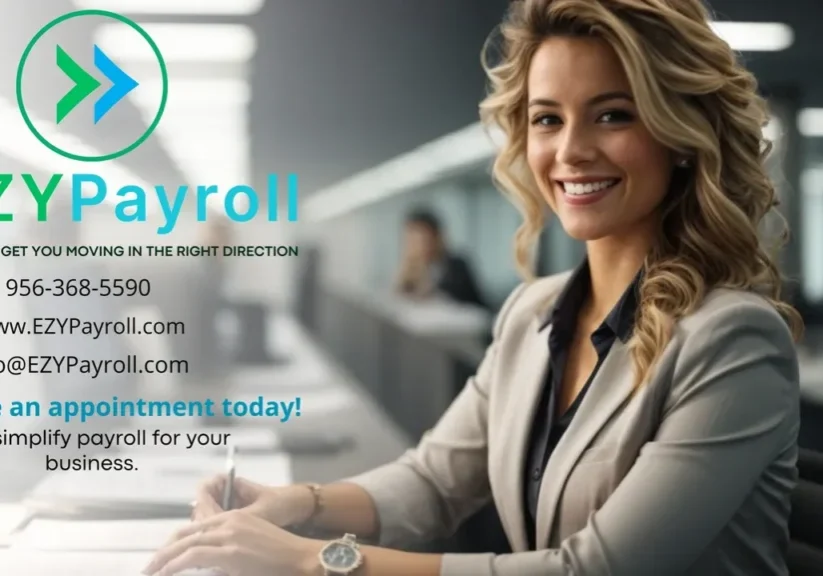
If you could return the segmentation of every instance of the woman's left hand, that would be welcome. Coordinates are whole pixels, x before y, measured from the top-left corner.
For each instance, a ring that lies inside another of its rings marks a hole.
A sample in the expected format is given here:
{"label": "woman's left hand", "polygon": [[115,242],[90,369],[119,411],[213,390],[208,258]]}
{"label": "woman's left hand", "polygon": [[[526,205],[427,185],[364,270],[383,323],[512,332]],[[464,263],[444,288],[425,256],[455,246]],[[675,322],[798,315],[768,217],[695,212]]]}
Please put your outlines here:
{"label": "woman's left hand", "polygon": [[310,575],[317,572],[319,566],[318,555],[322,546],[319,542],[294,535],[262,519],[240,511],[229,511],[189,525],[177,532],[166,546],[157,552],[143,573],[150,575],[171,576],[184,570],[198,568],[217,568],[229,576],[269,576],[273,574],[295,576]]}

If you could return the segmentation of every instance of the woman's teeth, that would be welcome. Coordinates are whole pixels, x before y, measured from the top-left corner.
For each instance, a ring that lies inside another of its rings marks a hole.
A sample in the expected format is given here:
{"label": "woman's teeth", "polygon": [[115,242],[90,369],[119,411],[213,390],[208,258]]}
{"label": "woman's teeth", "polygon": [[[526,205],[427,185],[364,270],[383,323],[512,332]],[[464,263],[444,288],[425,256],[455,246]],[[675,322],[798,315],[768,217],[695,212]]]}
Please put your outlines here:
{"label": "woman's teeth", "polygon": [[566,194],[575,195],[582,195],[594,193],[610,187],[618,183],[620,180],[614,179],[612,180],[606,180],[599,182],[594,182],[582,184],[578,183],[564,182],[562,185]]}

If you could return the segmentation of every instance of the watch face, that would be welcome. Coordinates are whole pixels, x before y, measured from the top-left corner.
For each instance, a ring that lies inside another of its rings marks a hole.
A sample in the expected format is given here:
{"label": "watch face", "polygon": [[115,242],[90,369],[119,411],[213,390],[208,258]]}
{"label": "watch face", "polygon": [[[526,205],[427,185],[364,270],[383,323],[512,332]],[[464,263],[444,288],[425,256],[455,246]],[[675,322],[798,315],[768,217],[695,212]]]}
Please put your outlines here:
{"label": "watch face", "polygon": [[335,570],[346,570],[355,567],[359,558],[359,552],[353,547],[344,543],[336,542],[332,542],[322,551],[322,559],[328,569]]}

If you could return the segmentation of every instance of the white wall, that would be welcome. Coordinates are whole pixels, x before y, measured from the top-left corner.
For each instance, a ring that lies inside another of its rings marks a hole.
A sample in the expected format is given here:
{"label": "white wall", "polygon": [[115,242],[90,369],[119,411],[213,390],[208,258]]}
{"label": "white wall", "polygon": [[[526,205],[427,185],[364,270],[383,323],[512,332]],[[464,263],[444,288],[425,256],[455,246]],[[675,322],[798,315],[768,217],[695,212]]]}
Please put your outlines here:
{"label": "white wall", "polygon": [[339,218],[301,227],[301,238],[308,242],[315,243],[321,248],[323,261],[321,279],[325,283],[354,288],[365,288],[373,285],[373,255],[368,214],[357,212]]}

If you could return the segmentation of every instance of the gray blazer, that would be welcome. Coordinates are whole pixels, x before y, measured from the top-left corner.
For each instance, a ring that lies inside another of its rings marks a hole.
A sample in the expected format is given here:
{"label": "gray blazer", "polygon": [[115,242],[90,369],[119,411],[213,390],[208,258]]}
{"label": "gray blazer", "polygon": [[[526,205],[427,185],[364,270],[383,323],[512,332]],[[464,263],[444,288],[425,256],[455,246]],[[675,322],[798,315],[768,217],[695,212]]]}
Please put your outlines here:
{"label": "gray blazer", "polygon": [[549,461],[540,490],[537,529],[538,551],[527,551],[522,487],[525,447],[547,367],[549,326],[540,331],[541,317],[558,296],[569,276],[568,272],[519,286],[508,298],[495,323],[494,339],[477,371],[435,427],[424,436],[418,446],[394,462],[351,479],[368,491],[375,501],[381,525],[381,545],[388,546],[448,535],[468,516],[493,499],[514,552],[510,554],[445,554],[441,576],[785,576],[791,492],[795,484],[799,414],[799,363],[790,333],[779,315],[760,297],[743,291],[713,290],[698,309],[680,321],[650,381],[634,395],[629,349],[618,340],[613,346],[572,422]]}

